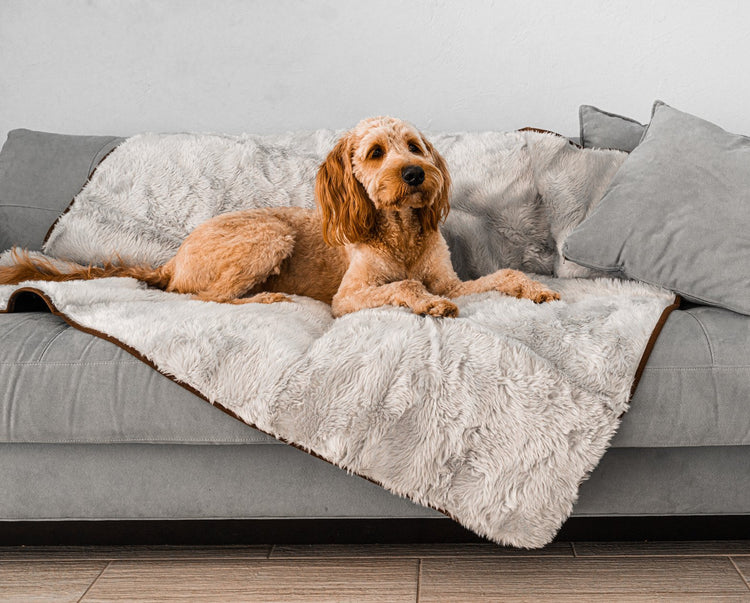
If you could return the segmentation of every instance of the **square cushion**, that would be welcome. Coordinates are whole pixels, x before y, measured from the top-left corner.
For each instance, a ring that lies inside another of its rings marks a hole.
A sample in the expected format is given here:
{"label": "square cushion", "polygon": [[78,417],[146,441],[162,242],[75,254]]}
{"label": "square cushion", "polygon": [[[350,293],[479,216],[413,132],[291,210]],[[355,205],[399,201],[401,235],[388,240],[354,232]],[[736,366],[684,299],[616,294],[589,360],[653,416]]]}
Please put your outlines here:
{"label": "square cushion", "polygon": [[581,105],[579,109],[580,143],[584,148],[593,148],[612,149],[630,152],[638,145],[646,129],[646,126],[630,118],[607,112],[590,105]]}
{"label": "square cushion", "polygon": [[81,189],[99,162],[124,139],[111,136],[79,136],[54,134],[23,129],[17,129],[10,132],[0,154],[0,252],[16,244],[32,250],[40,250],[47,232]]}
{"label": "square cushion", "polygon": [[714,124],[657,102],[648,128],[640,144],[625,160],[595,211],[570,234],[564,247],[565,257],[581,265],[662,286],[698,303],[717,306],[750,315],[750,156],[750,138],[729,133]]}

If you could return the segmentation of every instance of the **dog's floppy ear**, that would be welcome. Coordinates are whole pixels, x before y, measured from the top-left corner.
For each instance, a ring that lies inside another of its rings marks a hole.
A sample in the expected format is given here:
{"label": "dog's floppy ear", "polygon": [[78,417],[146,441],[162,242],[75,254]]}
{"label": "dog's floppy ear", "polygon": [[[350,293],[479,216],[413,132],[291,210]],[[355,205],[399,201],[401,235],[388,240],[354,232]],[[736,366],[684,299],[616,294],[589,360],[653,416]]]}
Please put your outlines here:
{"label": "dog's floppy ear", "polygon": [[422,135],[422,140],[426,148],[428,153],[432,158],[434,164],[440,172],[442,177],[442,185],[438,191],[433,201],[429,206],[425,207],[420,210],[420,216],[422,227],[424,231],[433,231],[437,230],[438,226],[448,215],[450,208],[450,202],[449,202],[451,182],[450,176],[447,164],[443,157],[439,154],[431,143]]}
{"label": "dog's floppy ear", "polygon": [[324,241],[331,246],[364,241],[369,238],[375,223],[375,209],[364,188],[354,175],[352,169],[352,149],[353,145],[352,134],[347,134],[340,140],[320,167],[316,176],[315,195],[321,212]]}

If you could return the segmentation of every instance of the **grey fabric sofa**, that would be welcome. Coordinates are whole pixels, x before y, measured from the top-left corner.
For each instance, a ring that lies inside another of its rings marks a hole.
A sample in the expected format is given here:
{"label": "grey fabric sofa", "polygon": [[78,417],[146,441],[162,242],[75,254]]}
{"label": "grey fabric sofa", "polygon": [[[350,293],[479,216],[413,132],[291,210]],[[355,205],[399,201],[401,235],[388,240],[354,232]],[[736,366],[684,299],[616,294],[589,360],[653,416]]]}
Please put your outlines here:
{"label": "grey fabric sofa", "polygon": [[[401,499],[375,485],[242,424],[150,368],[113,343],[74,329],[31,299],[19,301],[15,313],[0,314],[0,522],[103,520],[132,520],[386,518],[446,518],[438,512]],[[697,516],[750,515],[750,317],[717,308],[685,304],[670,314],[652,352],[619,431],[599,466],[582,486],[573,517]],[[113,137],[71,137],[20,130],[12,131],[0,157],[0,249],[16,244],[39,250],[45,234],[99,162],[121,140]]]}

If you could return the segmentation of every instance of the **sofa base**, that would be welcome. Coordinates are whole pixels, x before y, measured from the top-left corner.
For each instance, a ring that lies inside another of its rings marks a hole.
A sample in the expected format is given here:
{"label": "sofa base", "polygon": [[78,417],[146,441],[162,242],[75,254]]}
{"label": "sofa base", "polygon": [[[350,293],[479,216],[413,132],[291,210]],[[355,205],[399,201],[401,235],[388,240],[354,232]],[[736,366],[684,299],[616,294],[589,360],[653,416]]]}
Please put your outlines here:
{"label": "sofa base", "polygon": [[[368,481],[345,472],[295,448],[279,444],[207,445],[142,444],[12,444],[0,444],[0,521],[64,520],[333,519],[441,518],[443,514],[394,495]],[[573,517],[744,515],[750,515],[750,446],[688,448],[610,448],[588,480],[583,483]]]}

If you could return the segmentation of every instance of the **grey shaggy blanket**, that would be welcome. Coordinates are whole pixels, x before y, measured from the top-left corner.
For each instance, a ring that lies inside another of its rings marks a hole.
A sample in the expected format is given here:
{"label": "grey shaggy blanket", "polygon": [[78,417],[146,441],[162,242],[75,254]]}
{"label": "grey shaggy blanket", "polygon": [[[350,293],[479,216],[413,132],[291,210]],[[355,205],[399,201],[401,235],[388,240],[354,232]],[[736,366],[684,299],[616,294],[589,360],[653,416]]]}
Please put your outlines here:
{"label": "grey shaggy blanket", "polygon": [[[472,530],[499,543],[536,548],[549,542],[571,511],[580,484],[603,455],[627,406],[635,372],[659,317],[675,298],[671,293],[641,283],[598,278],[560,278],[550,275],[538,277],[563,295],[561,301],[540,305],[490,292],[457,299],[461,315],[454,319],[422,317],[395,306],[364,310],[334,320],[327,305],[299,296],[292,303],[228,305],[195,301],[186,296],[150,289],[130,278],[61,283],[29,282],[16,286],[0,286],[0,309],[11,308],[17,289],[37,290],[71,324],[116,340],[161,371],[252,426],[310,452],[416,502],[439,509]],[[133,137],[124,143],[103,163],[54,230],[44,251],[50,255],[89,263],[118,254],[125,259],[158,263],[168,259],[190,229],[215,213],[261,204],[310,205],[315,168],[336,139],[335,133],[323,132],[271,139],[189,135]],[[453,225],[445,225],[454,242],[469,230],[477,235],[460,239],[458,265],[465,276],[505,266],[560,273],[581,268],[564,265],[557,250],[565,235],[591,209],[592,201],[619,165],[620,155],[582,151],[549,134],[491,134],[435,136],[456,180]],[[555,193],[546,197],[539,184],[554,171]],[[550,209],[564,193],[575,202],[573,208]],[[480,178],[460,157],[479,156]],[[497,206],[508,206],[510,216],[501,216]],[[520,167],[522,173],[506,172],[507,165]],[[490,223],[476,224],[481,213]]]}

